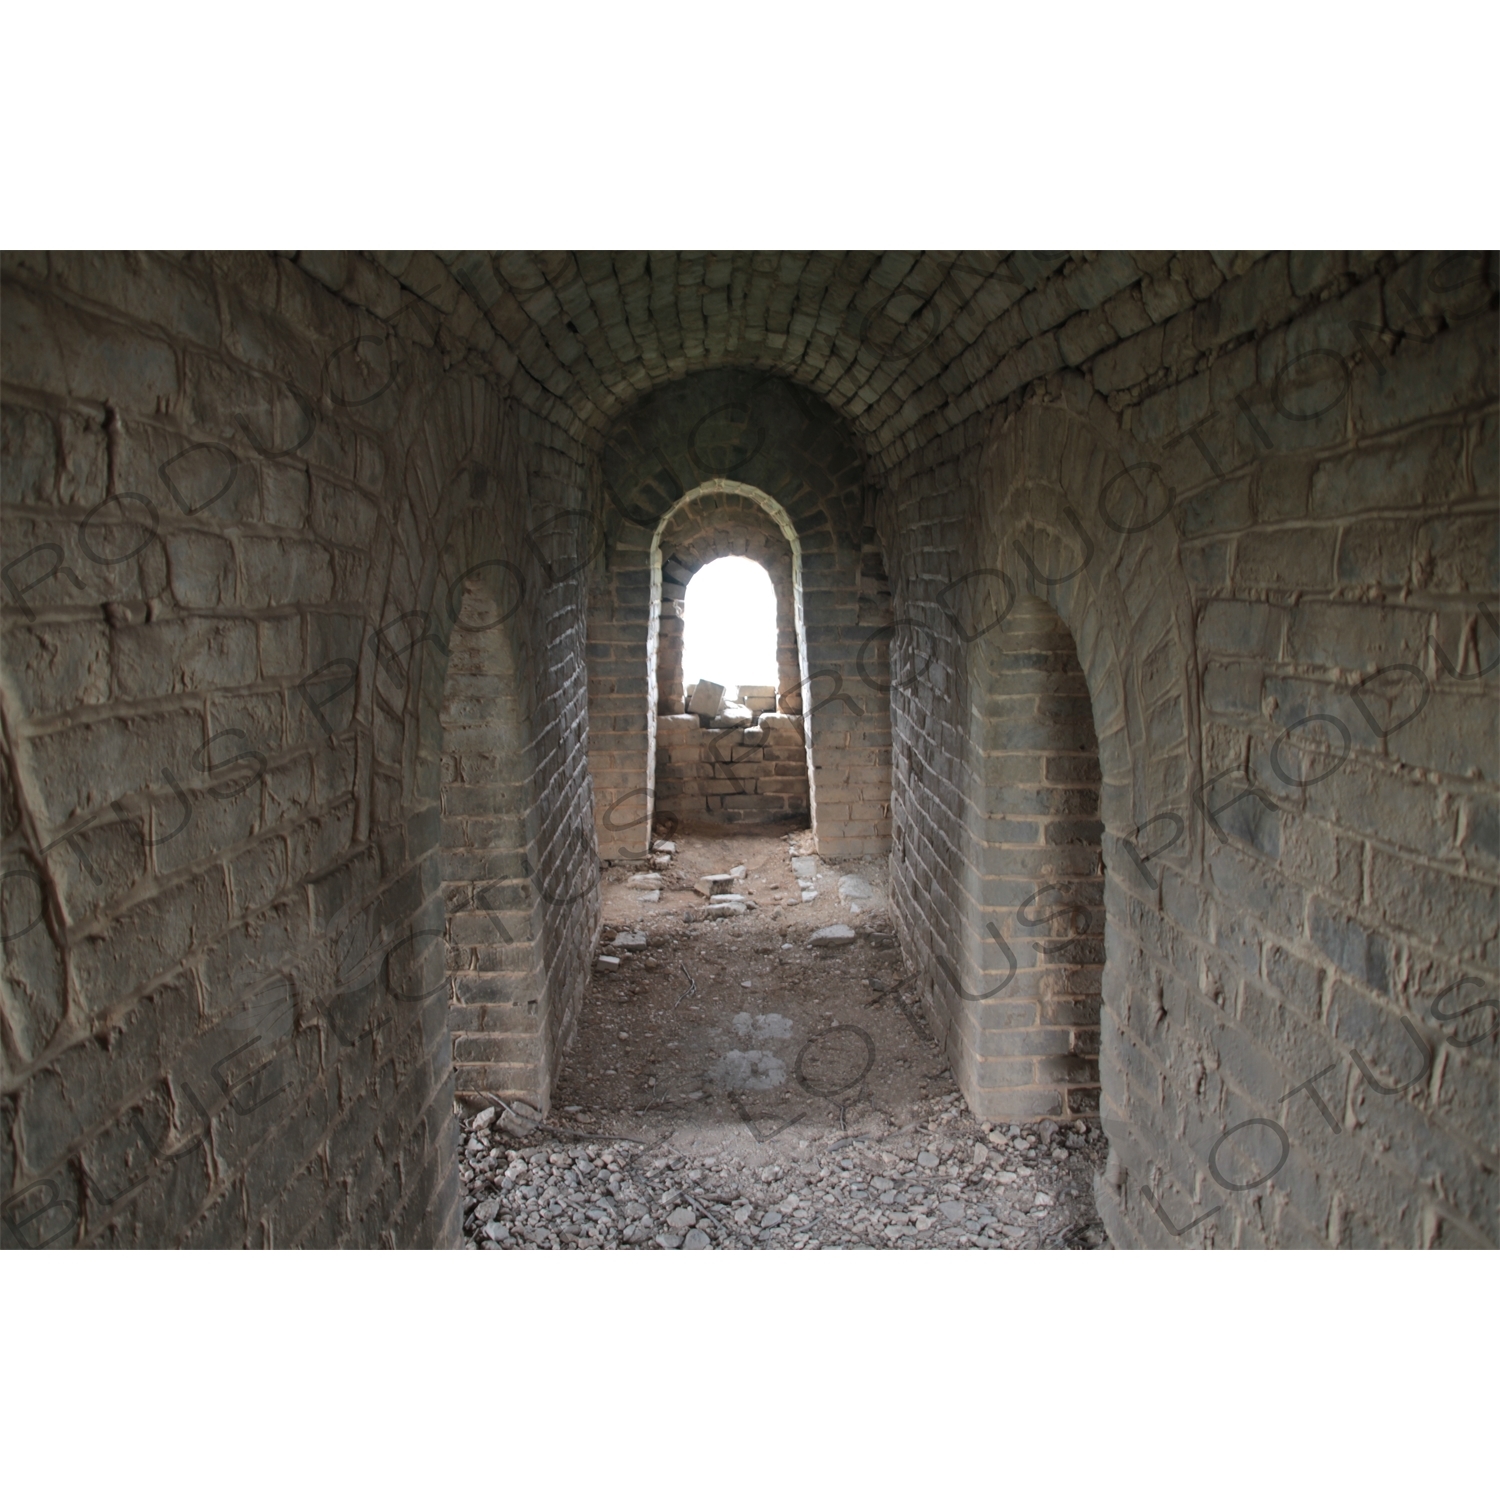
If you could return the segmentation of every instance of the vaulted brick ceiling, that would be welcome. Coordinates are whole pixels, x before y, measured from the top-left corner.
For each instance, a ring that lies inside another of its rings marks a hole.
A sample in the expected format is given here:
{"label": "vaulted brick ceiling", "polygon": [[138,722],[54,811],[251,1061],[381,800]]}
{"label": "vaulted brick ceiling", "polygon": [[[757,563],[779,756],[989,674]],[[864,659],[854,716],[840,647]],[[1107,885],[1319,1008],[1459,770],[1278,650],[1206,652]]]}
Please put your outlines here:
{"label": "vaulted brick ceiling", "polygon": [[821,393],[864,435],[872,453],[886,465],[1040,376],[1089,362],[1097,353],[1178,312],[1222,278],[1207,255],[1199,268],[1165,255],[1047,252],[452,252],[440,257],[510,356],[504,360],[522,395],[579,435],[600,433],[639,395],[690,372],[731,365],[774,371]]}

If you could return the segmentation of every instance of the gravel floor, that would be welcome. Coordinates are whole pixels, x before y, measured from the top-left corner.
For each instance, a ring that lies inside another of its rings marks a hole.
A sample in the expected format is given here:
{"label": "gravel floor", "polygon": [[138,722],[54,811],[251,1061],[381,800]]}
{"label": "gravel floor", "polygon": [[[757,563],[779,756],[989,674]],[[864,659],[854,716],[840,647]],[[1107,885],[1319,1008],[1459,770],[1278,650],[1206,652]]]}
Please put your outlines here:
{"label": "gravel floor", "polygon": [[[986,1127],[969,1112],[915,1001],[888,919],[881,862],[829,867],[807,853],[807,835],[679,836],[659,889],[645,889],[629,868],[608,872],[603,889],[603,950],[618,957],[595,974],[543,1121],[524,1104],[468,1095],[460,1101],[465,1236],[471,1248],[741,1248],[1102,1247],[1106,1239],[1094,1209],[1093,1179],[1104,1163],[1105,1144],[1096,1121]],[[726,918],[701,920],[709,899],[693,882],[733,868],[746,910]],[[849,923],[838,946],[820,948],[817,933],[836,922]]]}
{"label": "gravel floor", "polygon": [[549,1126],[534,1127],[524,1140],[510,1139],[487,1110],[464,1122],[465,1233],[469,1248],[1101,1248],[1106,1240],[1093,1209],[1093,1173],[1102,1166],[1104,1149],[1098,1126],[980,1127],[956,1095],[934,1102],[932,1118],[885,1134],[822,1139],[756,1142],[750,1132],[703,1152],[672,1150],[670,1138],[657,1143],[588,1140]]}

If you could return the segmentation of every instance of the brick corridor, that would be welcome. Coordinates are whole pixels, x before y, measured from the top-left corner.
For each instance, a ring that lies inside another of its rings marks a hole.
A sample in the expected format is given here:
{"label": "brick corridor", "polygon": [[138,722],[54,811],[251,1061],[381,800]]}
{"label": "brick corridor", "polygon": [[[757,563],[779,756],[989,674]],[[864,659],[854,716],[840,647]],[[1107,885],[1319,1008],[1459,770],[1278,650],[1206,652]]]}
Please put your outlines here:
{"label": "brick corridor", "polygon": [[[1500,1244],[1495,993],[1500,935],[1500,535],[1500,261],[1484,251],[24,252],[3,256],[3,669],[1,680],[0,1236],[17,1246],[443,1246],[464,1239],[454,1094],[486,1091],[559,1122],[565,1105],[635,1111],[637,1069],[577,1083],[608,985],[596,963],[623,869],[640,873],[663,817],[807,819],[805,857],[879,876],[902,1004],[930,1035],[976,1127],[1098,1120],[1109,1145],[1093,1201],[1115,1247],[1432,1247]],[[736,547],[759,552],[778,578],[778,721],[717,759],[677,719],[674,613],[685,570]],[[786,926],[759,979],[816,962],[799,944],[801,892],[750,889],[745,931]],[[904,1021],[886,998],[859,1024],[892,1049]]]}

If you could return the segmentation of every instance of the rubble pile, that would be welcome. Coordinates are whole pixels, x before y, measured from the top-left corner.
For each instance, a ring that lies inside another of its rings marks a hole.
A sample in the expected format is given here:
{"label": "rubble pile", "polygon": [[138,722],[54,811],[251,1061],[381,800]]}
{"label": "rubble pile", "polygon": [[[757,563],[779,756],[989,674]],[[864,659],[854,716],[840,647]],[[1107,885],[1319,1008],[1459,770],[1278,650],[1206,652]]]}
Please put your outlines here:
{"label": "rubble pile", "polygon": [[812,1249],[856,1248],[1101,1249],[1107,1242],[1093,1209],[1093,1173],[1103,1168],[1104,1144],[1098,1123],[983,1127],[953,1093],[933,1103],[929,1119],[886,1133],[874,1131],[816,1141],[785,1136],[763,1143],[748,1131],[702,1156],[673,1150],[667,1140],[600,1139],[556,1125],[511,1118],[490,1107],[461,1124],[464,1231],[467,1248]]}

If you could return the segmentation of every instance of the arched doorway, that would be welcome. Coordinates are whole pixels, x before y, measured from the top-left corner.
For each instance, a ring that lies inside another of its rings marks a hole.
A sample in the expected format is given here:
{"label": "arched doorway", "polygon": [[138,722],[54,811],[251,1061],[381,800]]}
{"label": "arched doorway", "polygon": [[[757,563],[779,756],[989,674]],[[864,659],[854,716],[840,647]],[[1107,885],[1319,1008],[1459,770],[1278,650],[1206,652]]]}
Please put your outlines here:
{"label": "arched doorway", "polygon": [[801,684],[813,755],[810,796],[817,855],[832,860],[884,855],[890,848],[890,699],[881,675],[884,641],[862,654],[857,628],[889,622],[870,618],[885,571],[865,569],[874,532],[863,450],[821,398],[789,382],[748,369],[717,369],[669,382],[633,403],[602,435],[596,499],[606,527],[605,566],[591,578],[588,631],[588,746],[599,853],[607,863],[645,859],[656,766],[657,647],[662,623],[662,592],[652,586],[660,568],[661,525],[672,512],[697,495],[739,495],[771,517],[791,550],[798,582],[791,592],[795,627],[786,640],[796,664],[787,687]]}
{"label": "arched doorway", "polygon": [[[758,489],[726,480],[697,487],[670,509],[657,528],[651,549],[652,607],[648,638],[649,770],[653,822],[661,827],[696,823],[736,826],[777,823],[796,828],[815,820],[813,758],[802,712],[807,660],[801,596],[801,551],[795,528],[781,506]],[[716,722],[687,712],[683,663],[686,594],[692,580],[720,559],[737,559],[763,568],[775,596],[773,681],[756,685],[765,696],[749,706],[754,717],[735,723],[727,714]]]}

